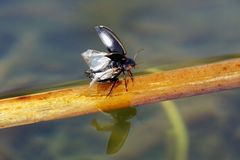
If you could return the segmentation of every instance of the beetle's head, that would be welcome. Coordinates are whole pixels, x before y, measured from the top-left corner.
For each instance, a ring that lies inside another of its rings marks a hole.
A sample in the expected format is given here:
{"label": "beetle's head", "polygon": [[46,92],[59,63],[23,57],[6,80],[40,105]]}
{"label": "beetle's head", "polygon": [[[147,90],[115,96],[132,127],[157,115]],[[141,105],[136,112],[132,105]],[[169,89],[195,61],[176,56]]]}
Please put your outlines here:
{"label": "beetle's head", "polygon": [[130,58],[127,58],[125,65],[125,69],[128,70],[132,70],[130,69],[135,68],[136,64],[134,60]]}

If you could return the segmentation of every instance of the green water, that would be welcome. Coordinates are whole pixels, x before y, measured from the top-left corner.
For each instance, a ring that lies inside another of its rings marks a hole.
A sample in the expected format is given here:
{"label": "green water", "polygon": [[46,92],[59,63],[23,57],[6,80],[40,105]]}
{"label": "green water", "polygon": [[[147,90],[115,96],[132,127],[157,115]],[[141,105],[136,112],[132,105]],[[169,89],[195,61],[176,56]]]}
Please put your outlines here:
{"label": "green water", "polygon": [[[88,49],[95,49],[101,51],[106,51],[93,27],[101,24],[110,27],[120,38],[123,42],[129,57],[133,57],[138,50],[145,49],[137,58],[138,69],[132,71],[136,74],[142,74],[145,69],[156,67],[162,69],[169,69],[239,56],[240,50],[240,2],[235,0],[191,1],[187,0],[175,1],[144,0],[122,1],[116,1],[105,0],[101,1],[73,0],[66,1],[60,0],[45,1],[27,0],[17,1],[0,0],[0,97],[23,94],[38,90],[44,90],[54,87],[85,84],[89,81],[84,74],[87,66],[79,54]],[[239,89],[181,99],[174,101],[174,111],[166,110],[166,104],[151,104],[125,110],[114,111],[110,113],[100,113],[84,116],[0,130],[0,160],[39,160],[46,159],[67,160],[130,159],[154,160],[159,159],[180,160],[184,159],[195,160],[236,160],[240,158],[240,124],[239,114],[240,110]]]}

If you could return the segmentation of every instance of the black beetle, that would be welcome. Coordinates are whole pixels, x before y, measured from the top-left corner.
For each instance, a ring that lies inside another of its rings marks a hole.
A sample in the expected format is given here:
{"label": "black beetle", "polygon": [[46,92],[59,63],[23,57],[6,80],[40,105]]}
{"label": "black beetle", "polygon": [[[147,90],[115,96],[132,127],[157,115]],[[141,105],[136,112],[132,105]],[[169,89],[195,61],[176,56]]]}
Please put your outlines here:
{"label": "black beetle", "polygon": [[90,49],[81,54],[83,58],[89,66],[90,69],[85,72],[88,77],[92,80],[90,84],[90,86],[96,82],[104,82],[109,81],[113,82],[113,84],[108,94],[109,96],[111,92],[115,85],[118,80],[118,76],[122,73],[123,73],[125,84],[126,92],[127,90],[127,86],[126,75],[126,71],[128,75],[133,81],[133,75],[131,71],[131,70],[136,64],[134,60],[126,57],[126,52],[121,42],[117,36],[115,35],[111,29],[105,26],[99,25],[101,26],[96,26],[95,28],[100,38],[103,43],[107,48],[109,53],[102,52]]}

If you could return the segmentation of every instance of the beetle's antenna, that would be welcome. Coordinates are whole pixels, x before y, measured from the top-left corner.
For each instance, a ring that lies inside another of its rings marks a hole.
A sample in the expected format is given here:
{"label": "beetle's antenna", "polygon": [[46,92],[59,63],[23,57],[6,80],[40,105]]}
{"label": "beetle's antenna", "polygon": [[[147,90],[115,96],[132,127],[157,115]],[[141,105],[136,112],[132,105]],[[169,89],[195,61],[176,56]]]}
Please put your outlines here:
{"label": "beetle's antenna", "polygon": [[140,52],[144,51],[144,49],[141,49],[137,51],[134,56],[133,60],[135,61],[137,56]]}

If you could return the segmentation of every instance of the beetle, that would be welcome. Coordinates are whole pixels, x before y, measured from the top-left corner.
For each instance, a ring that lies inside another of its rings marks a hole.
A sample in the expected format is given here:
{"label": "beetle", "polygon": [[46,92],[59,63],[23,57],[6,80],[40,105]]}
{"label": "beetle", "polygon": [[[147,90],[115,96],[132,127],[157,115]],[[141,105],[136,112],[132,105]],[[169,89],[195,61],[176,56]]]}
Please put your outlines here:
{"label": "beetle", "polygon": [[134,59],[133,59],[126,57],[126,51],[121,42],[119,38],[113,32],[111,29],[105,26],[100,25],[95,27],[95,29],[97,33],[103,44],[104,44],[108,51],[108,53],[95,50],[89,49],[81,54],[86,63],[88,64],[89,68],[86,72],[85,70],[86,75],[91,79],[90,86],[91,86],[96,82],[106,82],[108,81],[113,82],[111,89],[107,96],[110,95],[117,81],[118,82],[119,81],[118,76],[122,73],[124,77],[126,91],[128,90],[127,87],[126,72],[131,79],[133,82],[133,75],[131,71],[131,69],[135,67],[136,63],[135,63]]}

